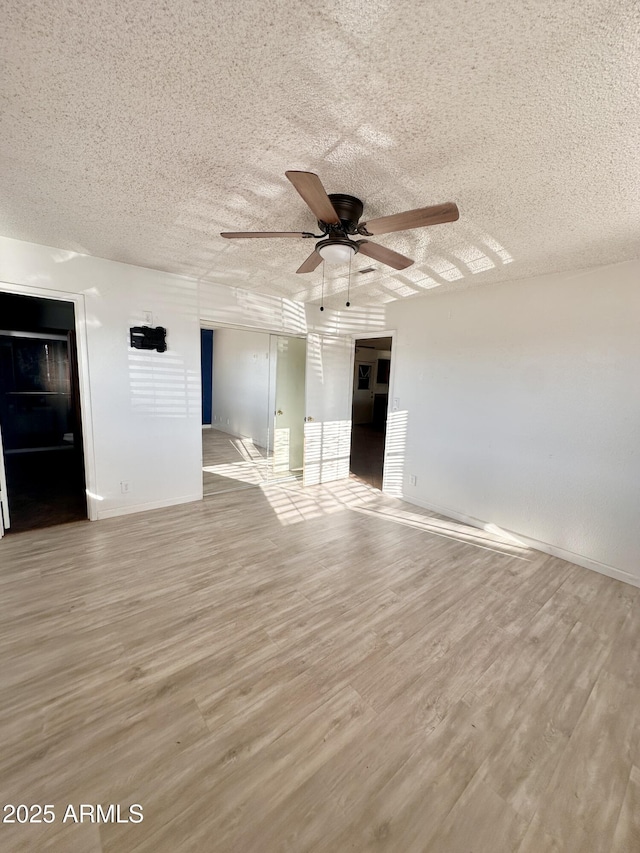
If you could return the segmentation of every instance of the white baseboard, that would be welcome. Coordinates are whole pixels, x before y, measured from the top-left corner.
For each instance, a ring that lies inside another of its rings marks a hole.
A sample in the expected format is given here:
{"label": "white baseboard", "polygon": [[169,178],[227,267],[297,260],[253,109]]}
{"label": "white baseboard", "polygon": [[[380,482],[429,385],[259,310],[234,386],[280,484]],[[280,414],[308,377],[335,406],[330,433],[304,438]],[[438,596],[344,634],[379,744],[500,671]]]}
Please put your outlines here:
{"label": "white baseboard", "polygon": [[203,497],[202,493],[184,496],[171,499],[127,506],[104,510],[97,513],[97,520],[101,520],[109,518],[141,512],[197,501],[201,501]]}
{"label": "white baseboard", "polygon": [[[572,563],[634,586],[640,587],[640,577],[631,574],[620,569],[554,545],[534,539],[515,531],[504,528],[504,532],[515,537],[531,548]],[[448,508],[430,504],[419,499],[403,495],[401,499],[407,502],[457,521],[468,524],[473,527],[483,529],[488,522],[483,521]]]}

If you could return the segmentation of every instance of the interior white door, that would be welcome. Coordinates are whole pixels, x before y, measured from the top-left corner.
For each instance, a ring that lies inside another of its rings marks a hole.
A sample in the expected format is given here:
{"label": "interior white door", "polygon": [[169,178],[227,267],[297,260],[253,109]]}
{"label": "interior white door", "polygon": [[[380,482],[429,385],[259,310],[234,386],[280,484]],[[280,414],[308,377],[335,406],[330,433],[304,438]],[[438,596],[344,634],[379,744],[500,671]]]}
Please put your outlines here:
{"label": "interior white door", "polygon": [[309,334],[307,340],[306,418],[304,438],[304,485],[310,485],[348,477],[351,439],[351,392],[353,341],[349,339]]}
{"label": "interior white door", "polygon": [[4,460],[4,452],[2,438],[2,431],[0,426],[0,537],[4,535],[4,531],[10,526],[10,522],[8,498],[5,467]]}
{"label": "interior white door", "polygon": [[272,465],[269,472],[274,477],[293,476],[303,470],[305,399],[306,341],[301,338],[277,335],[273,335],[271,341],[271,359],[275,361],[275,377],[273,445]]}

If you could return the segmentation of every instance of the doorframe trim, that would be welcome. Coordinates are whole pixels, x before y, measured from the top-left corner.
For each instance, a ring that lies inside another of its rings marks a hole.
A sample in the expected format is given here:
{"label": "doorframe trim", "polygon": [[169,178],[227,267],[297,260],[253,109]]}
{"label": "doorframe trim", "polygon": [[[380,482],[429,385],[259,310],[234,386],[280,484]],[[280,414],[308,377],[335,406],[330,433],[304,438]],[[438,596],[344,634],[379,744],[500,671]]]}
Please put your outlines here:
{"label": "doorframe trim", "polygon": [[200,329],[207,329],[215,331],[217,329],[226,329],[259,333],[270,335],[276,335],[306,339],[308,338],[308,332],[302,333],[291,333],[266,326],[254,326],[207,320],[199,319]]}
{"label": "doorframe trim", "polygon": [[[353,401],[356,341],[364,339],[386,338],[391,337],[391,357],[387,414],[387,422],[389,421],[389,417],[393,410],[393,403],[395,387],[396,343],[397,329],[393,329],[371,332],[361,331],[349,334],[352,341],[350,364],[350,400]],[[383,458],[382,485],[381,493],[385,493],[384,482],[384,476],[388,457],[387,453],[388,449],[385,435]],[[353,422],[350,427],[353,434]]]}
{"label": "doorframe trim", "polygon": [[73,302],[76,335],[78,367],[85,476],[85,489],[87,504],[87,515],[90,521],[98,520],[98,496],[94,447],[93,418],[92,414],[87,332],[88,326],[84,294],[36,287],[0,281],[0,292],[17,294],[58,301]]}

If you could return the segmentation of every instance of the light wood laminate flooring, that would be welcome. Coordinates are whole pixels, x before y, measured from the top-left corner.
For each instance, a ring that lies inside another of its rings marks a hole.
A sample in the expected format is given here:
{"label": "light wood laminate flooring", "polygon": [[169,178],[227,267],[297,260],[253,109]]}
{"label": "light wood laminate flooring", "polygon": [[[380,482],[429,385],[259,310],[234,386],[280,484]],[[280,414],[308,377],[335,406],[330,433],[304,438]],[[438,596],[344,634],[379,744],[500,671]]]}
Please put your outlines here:
{"label": "light wood laminate flooring", "polygon": [[268,486],[277,481],[301,479],[302,472],[274,471],[273,460],[269,456],[266,449],[255,444],[251,438],[237,436],[213,428],[202,430],[203,462],[203,493],[205,497],[226,492]]}
{"label": "light wood laminate flooring", "polygon": [[[442,519],[350,480],[306,489],[297,485],[221,493],[197,503],[93,523],[63,525],[6,538],[0,542],[1,803],[53,804],[57,820],[50,825],[0,825],[0,851],[184,853],[190,851],[361,853],[629,853],[640,850],[640,624],[637,589],[524,547],[512,539]],[[144,807],[143,823],[62,823],[66,805],[95,804]]]}
{"label": "light wood laminate flooring", "polygon": [[266,450],[255,445],[251,439],[235,436],[217,429],[202,429],[203,471],[203,492],[205,497],[213,494],[266,485],[268,480],[267,458]]}
{"label": "light wood laminate flooring", "polygon": [[382,426],[370,424],[354,425],[352,429],[350,456],[350,472],[352,476],[373,487],[381,490],[383,482],[383,471],[385,436],[385,432]]}

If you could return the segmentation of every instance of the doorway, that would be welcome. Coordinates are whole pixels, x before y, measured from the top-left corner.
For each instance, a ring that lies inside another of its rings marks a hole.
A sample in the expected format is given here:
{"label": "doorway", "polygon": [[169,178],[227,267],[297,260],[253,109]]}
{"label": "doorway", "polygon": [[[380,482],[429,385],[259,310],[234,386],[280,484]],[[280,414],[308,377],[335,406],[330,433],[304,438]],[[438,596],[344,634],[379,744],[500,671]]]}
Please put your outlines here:
{"label": "doorway", "polygon": [[389,391],[392,338],[387,337],[359,339],[355,341],[352,411],[352,424],[350,470],[351,475],[382,491],[387,415],[389,404]]}
{"label": "doorway", "polygon": [[6,484],[4,523],[7,532],[19,532],[87,518],[87,510],[75,328],[74,303],[5,293],[0,293],[0,314],[2,321],[0,332],[0,428],[4,476],[0,480]]}
{"label": "doorway", "polygon": [[237,328],[201,329],[202,403],[203,493],[205,497],[225,492],[267,485],[274,482],[301,478],[303,469],[306,339]]}

